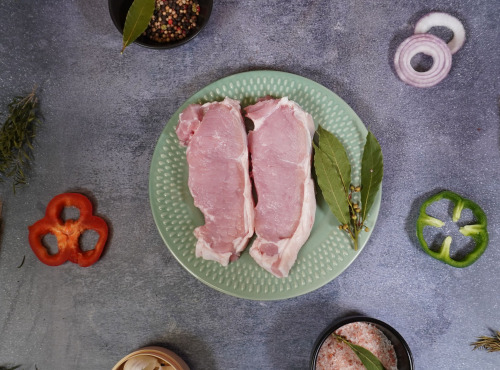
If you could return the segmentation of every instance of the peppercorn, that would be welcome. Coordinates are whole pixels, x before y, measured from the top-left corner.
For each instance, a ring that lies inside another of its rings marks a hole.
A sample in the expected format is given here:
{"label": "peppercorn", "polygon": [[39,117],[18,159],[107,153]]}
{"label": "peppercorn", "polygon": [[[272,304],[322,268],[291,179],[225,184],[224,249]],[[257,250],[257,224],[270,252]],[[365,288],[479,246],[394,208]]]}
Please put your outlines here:
{"label": "peppercorn", "polygon": [[192,0],[156,0],[156,7],[153,15],[150,24],[144,34],[149,38],[159,43],[177,41],[186,37],[196,28],[200,9],[199,4]]}

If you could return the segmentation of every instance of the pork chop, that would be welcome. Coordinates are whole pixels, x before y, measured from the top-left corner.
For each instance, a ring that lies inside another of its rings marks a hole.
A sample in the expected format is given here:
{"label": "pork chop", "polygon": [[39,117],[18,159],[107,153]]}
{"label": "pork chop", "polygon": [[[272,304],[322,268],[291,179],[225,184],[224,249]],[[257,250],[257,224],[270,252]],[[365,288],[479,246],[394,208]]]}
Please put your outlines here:
{"label": "pork chop", "polygon": [[312,140],[315,130],[312,117],[297,104],[285,98],[279,99],[266,99],[246,108],[246,116],[254,122],[254,130],[250,132],[248,138],[252,164],[252,174],[258,200],[255,210],[255,229],[257,237],[250,249],[250,254],[260,266],[278,277],[286,277],[295,262],[300,249],[309,237],[314,221],[316,206],[313,181],[311,175]]}
{"label": "pork chop", "polygon": [[197,227],[194,231],[197,241],[195,252],[197,257],[216,261],[225,266],[231,261],[235,260],[246,247],[249,239],[254,234],[254,207],[249,170],[249,159],[246,133],[239,102],[226,97],[222,102],[207,103],[203,105],[195,104],[189,106],[180,114],[176,132],[181,144],[188,147],[186,153],[189,170],[188,186],[194,199],[194,205],[204,213],[205,225]]}

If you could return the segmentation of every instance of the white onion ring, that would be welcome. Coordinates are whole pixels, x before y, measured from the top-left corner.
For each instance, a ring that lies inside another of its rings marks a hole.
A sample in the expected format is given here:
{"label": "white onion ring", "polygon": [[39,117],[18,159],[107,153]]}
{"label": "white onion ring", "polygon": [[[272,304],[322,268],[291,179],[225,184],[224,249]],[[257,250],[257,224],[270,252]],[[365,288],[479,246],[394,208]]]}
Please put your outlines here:
{"label": "white onion ring", "polygon": [[[403,41],[396,51],[394,61],[396,71],[401,80],[410,85],[417,87],[430,87],[435,85],[444,79],[448,74],[451,68],[452,56],[450,50],[444,41],[438,37],[431,34],[417,34],[410,37]],[[417,53],[423,53],[433,58],[433,65],[428,71],[422,72],[417,72],[411,65],[411,60]]]}
{"label": "white onion ring", "polygon": [[426,33],[433,27],[441,26],[450,29],[453,33],[453,38],[448,43],[451,53],[454,54],[462,47],[466,39],[464,26],[457,18],[449,14],[440,12],[431,12],[420,19],[415,26],[414,34],[421,34]]}

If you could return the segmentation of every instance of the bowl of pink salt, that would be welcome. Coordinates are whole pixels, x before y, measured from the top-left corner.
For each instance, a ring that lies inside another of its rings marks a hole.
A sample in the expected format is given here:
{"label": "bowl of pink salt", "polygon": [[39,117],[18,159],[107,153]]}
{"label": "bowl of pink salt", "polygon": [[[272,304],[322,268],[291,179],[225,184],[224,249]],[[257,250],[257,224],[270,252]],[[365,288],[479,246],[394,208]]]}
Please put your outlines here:
{"label": "bowl of pink salt", "polygon": [[412,354],[409,347],[401,335],[389,325],[377,319],[361,316],[352,316],[336,322],[324,331],[315,345],[311,361],[310,370],[327,370],[340,369],[361,370],[366,369],[361,358],[366,350],[376,357],[385,370],[414,370]]}

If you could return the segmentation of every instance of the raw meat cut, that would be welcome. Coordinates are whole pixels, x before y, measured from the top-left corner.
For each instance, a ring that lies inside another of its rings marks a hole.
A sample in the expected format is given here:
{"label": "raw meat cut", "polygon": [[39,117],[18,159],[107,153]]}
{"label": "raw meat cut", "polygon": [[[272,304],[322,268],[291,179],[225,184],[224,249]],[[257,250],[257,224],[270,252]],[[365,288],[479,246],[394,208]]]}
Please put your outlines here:
{"label": "raw meat cut", "polygon": [[189,106],[180,114],[176,132],[181,144],[187,146],[186,156],[189,168],[188,186],[193,197],[195,206],[201,210],[205,218],[205,225],[195,228],[194,233],[198,240],[196,246],[196,256],[216,261],[225,266],[231,261],[235,260],[246,247],[249,239],[254,234],[254,207],[251,183],[249,175],[249,165],[247,137],[239,102],[226,97],[222,102],[207,103],[203,105],[195,104]]}
{"label": "raw meat cut", "polygon": [[249,133],[248,138],[251,157],[253,179],[258,198],[255,210],[255,228],[257,237],[250,249],[250,254],[260,266],[278,277],[286,277],[294,263],[300,249],[309,237],[314,221],[316,206],[313,181],[311,175],[312,138],[315,130],[312,117],[299,106],[285,97],[281,99],[266,99],[246,108],[246,116],[254,122],[254,130]]}

